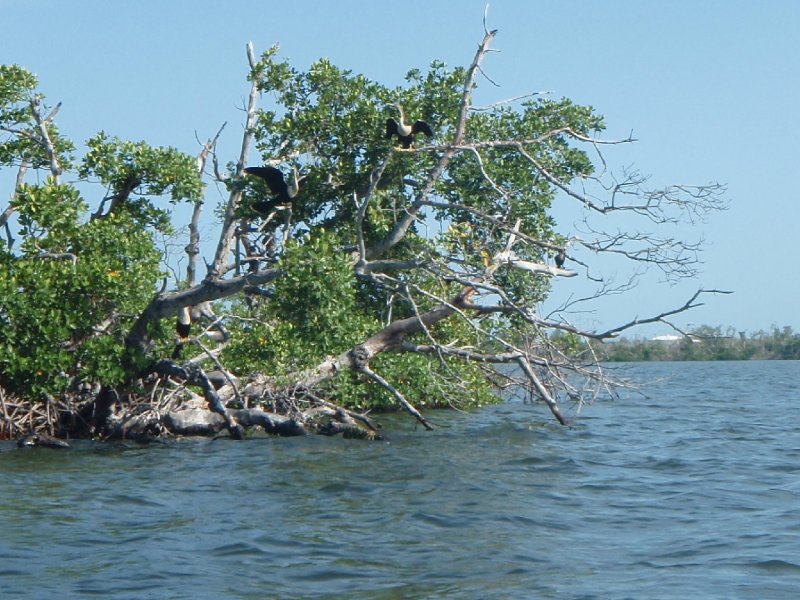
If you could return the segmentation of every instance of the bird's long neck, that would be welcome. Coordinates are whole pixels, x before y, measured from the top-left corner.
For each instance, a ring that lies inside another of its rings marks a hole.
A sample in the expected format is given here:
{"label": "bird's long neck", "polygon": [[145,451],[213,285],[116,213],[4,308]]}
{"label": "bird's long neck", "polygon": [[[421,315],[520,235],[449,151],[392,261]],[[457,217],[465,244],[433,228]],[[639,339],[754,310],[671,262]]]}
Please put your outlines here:
{"label": "bird's long neck", "polygon": [[398,102],[395,106],[399,112],[400,120],[398,124],[398,134],[402,136],[407,136],[411,134],[412,130],[412,126],[405,122],[405,117],[404,112],[401,105]]}
{"label": "bird's long neck", "polygon": [[293,178],[291,182],[288,187],[288,192],[290,197],[294,197],[298,193],[299,189],[299,183],[298,176],[296,168],[293,167]]}
{"label": "bird's long neck", "polygon": [[404,127],[406,126],[405,121],[405,117],[404,112],[402,107],[399,103],[395,105],[399,113],[400,119],[400,125]]}

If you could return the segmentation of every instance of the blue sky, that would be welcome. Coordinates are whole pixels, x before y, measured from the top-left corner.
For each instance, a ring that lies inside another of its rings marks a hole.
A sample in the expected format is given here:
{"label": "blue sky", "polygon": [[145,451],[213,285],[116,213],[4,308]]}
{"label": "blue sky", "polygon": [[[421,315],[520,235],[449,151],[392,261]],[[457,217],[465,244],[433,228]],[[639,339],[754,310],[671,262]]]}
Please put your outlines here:
{"label": "blue sky", "polygon": [[[679,324],[729,325],[752,332],[786,324],[800,331],[800,285],[795,264],[799,196],[795,184],[800,96],[800,1],[674,0],[667,2],[498,0],[489,4],[488,26],[500,30],[484,67],[499,89],[482,80],[476,99],[479,104],[544,90],[590,105],[606,117],[608,139],[632,135],[640,141],[630,147],[611,149],[606,156],[612,168],[632,165],[652,176],[652,185],[726,183],[730,209],[697,226],[674,229],[674,236],[707,240],[700,277],[674,286],[660,283],[659,273],[645,274],[631,293],[606,299],[594,313],[573,315],[574,320],[588,327],[608,327],[680,305],[699,287],[733,290],[734,295],[709,297],[706,306],[674,319]],[[252,40],[258,53],[279,41],[284,55],[300,69],[321,57],[390,85],[399,84],[408,68],[424,68],[435,58],[452,65],[468,65],[482,36],[484,0],[379,2],[368,0],[310,1],[123,1],[1,0],[0,62],[20,64],[35,73],[50,103],[64,102],[57,120],[62,131],[80,144],[101,129],[112,135],[197,152],[196,136],[205,140],[225,121],[229,122],[219,147],[222,160],[237,158],[243,121],[242,105],[247,94],[245,44]],[[574,278],[556,281],[554,299],[587,293],[586,283]],[[575,234],[567,206],[555,207],[561,233]],[[415,23],[407,32],[393,24],[400,18]],[[668,333],[665,327],[649,327],[642,334]],[[0,174],[3,189],[10,190],[8,173]],[[208,223],[205,235],[211,240],[215,231]],[[217,192],[211,187],[208,199],[216,203]],[[616,275],[622,281],[629,273],[621,269]]]}

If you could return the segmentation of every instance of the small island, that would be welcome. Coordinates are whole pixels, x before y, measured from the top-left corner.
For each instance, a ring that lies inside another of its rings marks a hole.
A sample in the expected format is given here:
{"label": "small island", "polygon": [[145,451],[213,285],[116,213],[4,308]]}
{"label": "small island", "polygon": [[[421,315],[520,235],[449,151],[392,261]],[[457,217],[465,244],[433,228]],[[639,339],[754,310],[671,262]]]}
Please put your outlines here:
{"label": "small island", "polygon": [[[515,386],[563,426],[569,422],[564,407],[577,407],[621,383],[603,370],[599,353],[586,359],[559,345],[562,336],[573,336],[581,344],[598,344],[696,307],[720,289],[698,289],[683,306],[654,308],[652,314],[600,332],[570,325],[570,299],[558,310],[542,313],[542,301],[556,295],[571,298],[570,282],[596,282],[598,298],[615,292],[601,279],[603,259],[624,260],[632,270],[657,268],[672,280],[696,277],[699,246],[688,229],[696,218],[726,209],[725,186],[716,182],[651,189],[648,176],[631,169],[612,174],[603,155],[636,140],[603,137],[606,121],[590,106],[532,92],[511,100],[482,85],[496,32],[486,28],[466,69],[433,61],[428,71],[409,70],[402,85],[387,86],[321,59],[302,70],[281,57],[277,45],[258,56],[252,44],[246,45],[248,93],[237,124],[214,124],[184,149],[125,139],[101,130],[83,143],[68,138],[56,124],[77,108],[48,103],[36,76],[19,65],[0,65],[0,167],[11,171],[9,201],[0,205],[0,438],[20,439],[23,446],[59,446],[57,438],[142,439],[173,435],[320,434],[376,439],[381,436],[373,415],[385,410],[404,410],[426,431],[434,426],[422,411],[434,407],[470,408],[497,401]],[[552,203],[572,205],[581,223],[555,223]]]}

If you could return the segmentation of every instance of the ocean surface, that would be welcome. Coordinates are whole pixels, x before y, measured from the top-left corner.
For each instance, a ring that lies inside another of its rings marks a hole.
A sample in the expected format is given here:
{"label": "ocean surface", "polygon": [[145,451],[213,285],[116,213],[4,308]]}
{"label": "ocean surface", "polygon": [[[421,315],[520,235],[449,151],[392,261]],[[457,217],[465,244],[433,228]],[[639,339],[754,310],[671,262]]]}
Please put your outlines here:
{"label": "ocean surface", "polygon": [[655,363],[614,366],[646,387],[583,408],[570,427],[557,426],[544,405],[510,402],[469,413],[443,412],[432,415],[439,428],[427,433],[402,414],[381,418],[387,441],[373,442],[320,437],[255,439],[241,442],[199,439],[147,445],[76,442],[71,450],[17,449],[12,443],[0,443],[0,597],[9,599],[142,598],[197,599],[215,598],[493,599],[504,598],[659,599],[800,598],[800,361],[776,362]]}

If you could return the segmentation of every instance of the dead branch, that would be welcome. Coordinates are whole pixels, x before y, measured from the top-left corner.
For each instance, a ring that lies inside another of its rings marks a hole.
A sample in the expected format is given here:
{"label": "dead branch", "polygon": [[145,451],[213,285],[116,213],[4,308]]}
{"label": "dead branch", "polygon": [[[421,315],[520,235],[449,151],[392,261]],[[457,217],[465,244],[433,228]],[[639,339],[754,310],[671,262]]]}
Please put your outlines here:
{"label": "dead branch", "polygon": [[636,318],[625,324],[608,330],[602,333],[596,334],[592,337],[599,339],[615,337],[621,332],[638,325],[658,322],[669,323],[665,318],[703,305],[704,303],[696,301],[702,294],[730,294],[734,292],[712,289],[698,289],[685,304],[678,308],[663,312],[655,316],[642,319]]}
{"label": "dead branch", "polygon": [[[50,170],[55,182],[59,184],[62,170],[58,157],[57,151],[51,138],[47,127],[48,121],[41,113],[41,100],[37,97],[33,97],[30,102],[30,106],[32,115],[37,124],[41,137],[40,141],[45,148],[49,161]],[[51,112],[49,117],[53,118],[58,107]]]}
{"label": "dead branch", "polygon": [[[189,242],[185,248],[188,259],[188,263],[186,273],[186,286],[194,285],[196,278],[196,265],[197,257],[200,253],[200,243],[199,222],[202,211],[203,201],[195,203],[189,225]],[[217,142],[227,123],[223,123],[214,137],[206,141],[197,157],[196,161],[198,173],[201,178],[203,175],[208,157],[214,151]]]}
{"label": "dead branch", "polygon": [[[219,278],[226,272],[224,267],[230,254],[234,241],[237,226],[236,219],[236,210],[241,200],[243,190],[238,186],[232,186],[223,218],[220,236],[212,265],[209,272],[209,278]],[[259,86],[262,81],[257,69],[257,60],[253,48],[252,42],[248,42],[246,49],[252,77],[251,87],[246,112],[246,121],[240,154],[234,176],[239,180],[243,175],[243,170],[249,154],[257,119],[257,102],[259,94]]]}
{"label": "dead branch", "polygon": [[405,398],[398,390],[379,375],[373,371],[367,366],[363,365],[358,370],[387,390],[407,412],[413,416],[428,430],[432,430],[433,428],[429,421],[424,418],[411,403],[408,402]]}
{"label": "dead branch", "polygon": [[161,360],[152,365],[152,371],[164,376],[175,377],[190,384],[195,385],[201,388],[203,395],[206,399],[211,410],[223,417],[230,435],[235,439],[243,439],[243,433],[242,428],[227,411],[205,373],[202,369],[195,365],[180,366],[168,360]]}
{"label": "dead branch", "polygon": [[35,256],[38,258],[60,260],[68,260],[72,263],[73,269],[76,267],[78,259],[74,253],[67,252],[61,253],[56,253],[41,251]]}
{"label": "dead branch", "polygon": [[280,269],[268,269],[225,280],[207,278],[199,284],[185,290],[172,292],[162,292],[157,294],[137,319],[125,340],[126,347],[135,349],[141,352],[147,352],[152,344],[150,336],[148,332],[150,324],[164,318],[176,315],[180,308],[194,306],[220,299],[229,297],[242,291],[248,286],[259,286],[272,281],[280,275]]}

